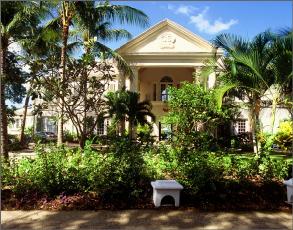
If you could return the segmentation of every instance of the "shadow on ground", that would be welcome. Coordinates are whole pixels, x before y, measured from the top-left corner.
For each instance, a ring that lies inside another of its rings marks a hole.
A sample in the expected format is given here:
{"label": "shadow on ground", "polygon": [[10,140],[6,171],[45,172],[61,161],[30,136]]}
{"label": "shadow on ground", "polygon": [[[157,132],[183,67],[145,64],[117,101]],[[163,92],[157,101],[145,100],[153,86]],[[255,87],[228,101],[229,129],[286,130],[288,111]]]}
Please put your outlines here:
{"label": "shadow on ground", "polygon": [[158,208],[160,209],[138,210],[108,211],[60,211],[56,212],[50,211],[2,211],[2,229],[267,229],[281,229],[283,230],[292,229],[292,213],[288,212],[200,212],[194,209],[186,209]]}

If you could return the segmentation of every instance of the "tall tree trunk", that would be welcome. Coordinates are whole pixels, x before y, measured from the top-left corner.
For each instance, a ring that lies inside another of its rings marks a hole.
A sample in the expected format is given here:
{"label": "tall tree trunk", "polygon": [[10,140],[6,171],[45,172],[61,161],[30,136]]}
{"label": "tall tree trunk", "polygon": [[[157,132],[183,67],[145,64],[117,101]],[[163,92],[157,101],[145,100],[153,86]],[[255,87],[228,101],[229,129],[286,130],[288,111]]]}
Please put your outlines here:
{"label": "tall tree trunk", "polygon": [[30,96],[30,92],[32,91],[28,90],[27,97],[26,95],[24,106],[23,116],[22,119],[21,126],[20,141],[21,145],[24,146],[25,144],[24,132],[26,123],[27,112]]}
{"label": "tall tree trunk", "polygon": [[255,116],[253,108],[251,108],[249,113],[250,125],[252,136],[252,138],[253,150],[255,154],[258,154],[257,137],[256,139],[256,125]]}
{"label": "tall tree trunk", "polygon": [[132,140],[133,136],[133,123],[134,123],[132,119],[129,119],[128,130],[128,135],[130,140]]}
{"label": "tall tree trunk", "polygon": [[1,97],[0,110],[0,147],[1,155],[3,154],[5,161],[8,161],[9,157],[8,152],[8,140],[7,125],[8,127],[7,114],[5,100],[5,84],[6,64],[6,55],[8,47],[8,40],[1,37],[0,59],[0,67],[1,65],[0,72],[1,77],[0,82],[0,93]]}
{"label": "tall tree trunk", "polygon": [[[8,155],[8,140],[7,125],[8,125],[6,108],[5,99],[5,83],[2,81],[4,80],[2,77],[1,82],[1,106],[0,110],[1,128],[0,142],[1,148],[1,153],[4,156],[5,160],[8,160],[9,156]],[[2,74],[1,77],[3,76]]]}
{"label": "tall tree trunk", "polygon": [[255,115],[256,129],[255,128],[256,137],[257,153],[258,155],[260,150],[260,145],[259,136],[261,129],[260,118],[259,118],[261,107],[261,100],[258,96],[256,99]]}
{"label": "tall tree trunk", "polygon": [[86,140],[86,135],[83,133],[81,133],[79,140],[79,144],[81,149],[84,149],[85,144]]}
{"label": "tall tree trunk", "polygon": [[125,133],[125,118],[124,118],[120,121],[119,122],[120,130],[120,134],[123,136]]}
{"label": "tall tree trunk", "polygon": [[63,141],[63,109],[61,108],[59,112],[58,120],[57,131],[57,144],[58,146],[62,145]]}
{"label": "tall tree trunk", "polygon": [[253,146],[254,153],[258,155],[259,153],[259,144],[260,144],[258,140],[260,131],[260,122],[259,117],[260,111],[261,101],[259,97],[255,96],[253,100],[252,106],[250,109],[250,121],[252,134]]}
{"label": "tall tree trunk", "polygon": [[280,90],[278,86],[275,93],[274,91],[274,95],[272,95],[273,99],[272,100],[272,112],[271,127],[271,132],[273,135],[274,131],[275,119],[276,115],[276,111],[278,102],[280,95]]}
{"label": "tall tree trunk", "polygon": [[276,112],[277,102],[277,98],[274,98],[272,102],[272,110],[271,125],[271,134],[274,134],[274,128],[275,122]]}
{"label": "tall tree trunk", "polygon": [[87,84],[88,78],[87,80],[87,75],[86,70],[83,74],[82,84],[83,90],[84,95],[83,96],[84,105],[83,112],[83,117],[84,115],[82,130],[81,134],[80,146],[83,150],[84,148],[87,135],[87,102]]}
{"label": "tall tree trunk", "polygon": [[130,119],[129,122],[129,131],[128,129],[129,135],[129,139],[131,140],[136,138],[136,127],[134,123],[134,120]]}
{"label": "tall tree trunk", "polygon": [[[66,71],[67,51],[67,46],[69,30],[69,22],[70,22],[66,16],[64,17],[66,17],[63,22],[63,26],[62,35],[63,45],[61,51],[61,94],[63,98],[64,86],[64,81],[66,78]],[[64,109],[64,103],[62,99],[60,99],[60,109],[58,119],[58,128],[57,141],[57,145],[62,145],[63,141],[63,137]]]}

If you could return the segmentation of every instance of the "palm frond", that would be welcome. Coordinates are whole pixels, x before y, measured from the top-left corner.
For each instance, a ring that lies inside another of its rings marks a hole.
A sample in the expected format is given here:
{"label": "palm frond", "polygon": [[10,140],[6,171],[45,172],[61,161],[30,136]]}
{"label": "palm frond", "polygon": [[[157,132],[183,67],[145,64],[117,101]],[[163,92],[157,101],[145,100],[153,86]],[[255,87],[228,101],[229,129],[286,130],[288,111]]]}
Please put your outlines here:
{"label": "palm frond", "polygon": [[255,36],[253,40],[251,41],[250,45],[250,49],[258,52],[259,53],[263,53],[264,51],[264,49],[269,48],[270,43],[274,40],[275,36],[270,30],[266,30],[266,31],[259,34]]}
{"label": "palm frond", "polygon": [[111,40],[117,41],[121,39],[131,39],[132,37],[131,33],[126,30],[122,29],[114,29],[102,30],[99,28],[97,28],[95,35],[96,37],[97,35],[97,39],[101,39],[103,41],[113,41]]}
{"label": "palm frond", "polygon": [[224,95],[230,90],[237,87],[237,85],[235,84],[226,84],[228,85],[224,85],[214,89],[213,91],[214,95],[214,100],[215,98],[216,105],[218,109],[221,109]]}
{"label": "palm frond", "polygon": [[292,37],[293,31],[292,33],[292,28],[288,27],[284,27],[284,28],[279,29],[276,34],[278,37],[286,37],[291,35]]}
{"label": "palm frond", "polygon": [[103,44],[99,42],[95,42],[93,49],[93,54],[100,58],[100,56],[101,53],[105,55],[103,56],[106,58],[111,58],[115,60],[117,64],[118,69],[122,71],[123,73],[123,74],[133,77],[133,73],[127,62],[116,52],[114,51],[110,48]]}
{"label": "palm frond", "polygon": [[147,15],[143,12],[139,10],[129,6],[121,5],[112,5],[107,1],[97,6],[96,17],[101,19],[101,21],[105,21],[116,22],[123,24],[125,23],[130,24],[146,27],[149,25],[149,20]]}
{"label": "palm frond", "polygon": [[242,38],[236,35],[223,33],[217,36],[216,37],[213,41],[213,44],[218,48],[222,48],[226,50],[228,52],[232,52],[237,50],[240,51],[246,51],[248,48],[248,42],[246,41]]}

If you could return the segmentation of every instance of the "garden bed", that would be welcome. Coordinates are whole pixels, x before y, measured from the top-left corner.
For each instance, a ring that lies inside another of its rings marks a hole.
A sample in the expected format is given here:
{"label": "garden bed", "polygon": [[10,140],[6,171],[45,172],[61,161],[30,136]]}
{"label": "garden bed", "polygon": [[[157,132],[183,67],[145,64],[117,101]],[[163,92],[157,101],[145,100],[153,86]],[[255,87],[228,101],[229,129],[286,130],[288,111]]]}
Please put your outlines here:
{"label": "garden bed", "polygon": [[41,145],[36,147],[36,157],[32,159],[21,159],[2,165],[2,210],[23,209],[69,210],[77,209],[82,210],[144,208],[154,208],[152,201],[152,188],[150,182],[159,179],[174,179],[184,186],[181,197],[181,207],[193,207],[202,210],[281,210],[291,208],[285,203],[286,197],[286,188],[281,182],[291,174],[291,165],[283,159],[273,159],[267,153],[257,158],[236,156],[222,152],[213,152],[182,149],[164,145],[150,146],[145,146],[138,143],[128,142],[122,140],[113,143],[107,151],[97,150],[89,145],[83,151],[77,148],[59,147],[52,145]]}
{"label": "garden bed", "polygon": [[[248,181],[244,184],[239,183],[235,181],[227,181],[225,184],[221,183],[216,184],[213,191],[191,195],[187,190],[183,190],[181,197],[181,203],[180,208],[187,208],[191,207],[196,208],[202,211],[227,211],[232,210],[236,211],[253,210],[291,210],[291,205],[286,204],[286,190],[282,183],[278,182],[271,182],[267,184],[262,183],[257,177],[252,180]],[[84,193],[78,193],[67,195],[64,193],[53,198],[42,196],[37,193],[29,193],[24,196],[20,197],[13,193],[10,187],[2,190],[2,199],[1,206],[2,210],[84,210],[94,210],[107,209],[111,210],[122,209],[147,209],[154,208],[151,197],[151,188],[147,189],[143,195],[134,202],[128,202],[127,199],[115,200],[104,200],[94,192]]]}

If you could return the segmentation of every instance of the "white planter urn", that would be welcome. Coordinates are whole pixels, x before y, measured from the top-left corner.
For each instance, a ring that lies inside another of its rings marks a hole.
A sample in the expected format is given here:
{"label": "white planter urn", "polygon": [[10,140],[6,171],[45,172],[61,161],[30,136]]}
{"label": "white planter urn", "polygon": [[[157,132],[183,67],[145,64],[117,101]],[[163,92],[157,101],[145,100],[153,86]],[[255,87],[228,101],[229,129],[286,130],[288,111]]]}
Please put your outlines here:
{"label": "white planter urn", "polygon": [[293,178],[292,178],[288,180],[283,182],[287,187],[287,202],[289,203],[293,203]]}

